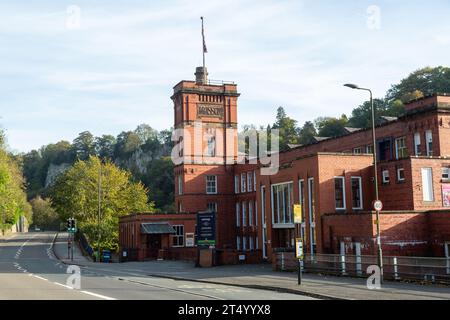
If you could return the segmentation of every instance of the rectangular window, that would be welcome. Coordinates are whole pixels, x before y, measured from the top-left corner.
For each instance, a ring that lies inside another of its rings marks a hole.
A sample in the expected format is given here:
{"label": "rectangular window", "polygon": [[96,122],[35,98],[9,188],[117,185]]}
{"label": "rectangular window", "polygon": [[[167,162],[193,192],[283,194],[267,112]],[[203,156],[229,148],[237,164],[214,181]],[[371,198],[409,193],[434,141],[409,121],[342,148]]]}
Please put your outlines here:
{"label": "rectangular window", "polygon": [[316,252],[316,244],[315,223],[315,197],[314,178],[308,178],[308,200],[310,228],[310,253],[313,254]]}
{"label": "rectangular window", "polygon": [[241,240],[240,236],[237,236],[236,239],[236,248],[239,252],[241,249]]}
{"label": "rectangular window", "polygon": [[426,142],[426,146],[427,156],[432,156],[433,154],[433,143],[432,132],[431,130],[427,130],[425,133]]}
{"label": "rectangular window", "polygon": [[245,236],[243,236],[243,245],[242,250],[245,251],[247,250],[247,237]]}
{"label": "rectangular window", "polygon": [[176,232],[173,236],[172,234],[172,246],[175,247],[180,247],[184,246],[184,225],[174,225],[173,228],[174,228]]}
{"label": "rectangular window", "polygon": [[358,210],[363,209],[362,194],[362,181],[361,177],[351,177],[352,191],[352,208]]}
{"label": "rectangular window", "polygon": [[207,176],[206,177],[206,193],[209,194],[217,194],[217,176],[213,175],[209,175]]}
{"label": "rectangular window", "polygon": [[414,136],[414,142],[415,154],[416,156],[421,155],[421,137],[420,133],[415,133]]}
{"label": "rectangular window", "polygon": [[251,192],[253,189],[253,185],[252,187],[253,181],[253,172],[248,172],[247,174],[247,178],[248,184],[247,182],[248,192]]}
{"label": "rectangular window", "polygon": [[259,241],[257,235],[255,238],[255,246],[256,250],[259,250]]}
{"label": "rectangular window", "polygon": [[247,226],[247,216],[246,207],[247,205],[245,201],[243,202],[242,203],[242,222],[243,222],[242,224],[244,227]]}
{"label": "rectangular window", "polygon": [[212,212],[217,212],[217,203],[215,202],[210,202],[208,203],[207,204],[207,211]]}
{"label": "rectangular window", "polygon": [[345,199],[345,178],[343,177],[336,177],[334,178],[335,188],[335,208],[338,209],[344,209],[346,208]]}
{"label": "rectangular window", "polygon": [[250,236],[249,239],[249,250],[252,251],[254,250],[254,240],[253,236]]}
{"label": "rectangular window", "polygon": [[432,172],[432,168],[423,168],[421,169],[422,179],[423,200],[423,201],[430,202],[434,201],[433,183]]}
{"label": "rectangular window", "polygon": [[240,215],[240,203],[237,202],[236,205],[236,226],[239,227],[240,227],[241,223],[239,222],[241,222]]}
{"label": "rectangular window", "polygon": [[240,176],[236,175],[235,174],[234,181],[235,194],[238,194],[239,192],[239,177]]}
{"label": "rectangular window", "polygon": [[442,179],[445,180],[449,180],[450,178],[450,168],[448,167],[443,167],[442,170]]}
{"label": "rectangular window", "polygon": [[388,184],[390,182],[389,171],[387,170],[383,170],[382,173],[382,183],[384,184]]}
{"label": "rectangular window", "polygon": [[287,183],[277,184],[271,186],[272,208],[272,220],[274,224],[282,223],[282,224],[286,223],[288,224],[293,223],[292,213],[293,201],[293,185],[292,181]]}
{"label": "rectangular window", "polygon": [[249,226],[253,226],[253,201],[249,201],[248,203],[248,207],[249,221]]}
{"label": "rectangular window", "polygon": [[404,158],[408,156],[406,144],[406,138],[404,137],[400,137],[395,140],[396,154],[396,159],[400,159]]}
{"label": "rectangular window", "polygon": [[370,145],[366,146],[366,153],[369,154],[373,154],[373,145]]}
{"label": "rectangular window", "polygon": [[244,193],[246,192],[246,175],[247,174],[243,173],[241,175],[241,192]]}
{"label": "rectangular window", "polygon": [[305,209],[305,187],[304,180],[299,180],[299,202],[301,206],[302,220],[303,221],[305,221],[305,217],[304,213]]}
{"label": "rectangular window", "polygon": [[215,136],[210,136],[209,138],[208,136],[207,147],[207,156],[215,157],[213,156],[215,156],[216,149],[216,145]]}
{"label": "rectangular window", "polygon": [[405,181],[405,176],[404,169],[403,167],[399,167],[398,169],[397,167],[397,180],[398,182],[402,182]]}
{"label": "rectangular window", "polygon": [[183,193],[183,184],[182,175],[178,175],[178,195],[182,195]]}
{"label": "rectangular window", "polygon": [[361,154],[362,152],[362,148],[360,147],[355,148],[353,150],[353,154]]}
{"label": "rectangular window", "polygon": [[253,175],[253,181],[254,179],[253,183],[253,187],[255,188],[252,190],[256,192],[256,184],[257,186],[256,179],[256,170],[254,170]]}
{"label": "rectangular window", "polygon": [[255,226],[258,226],[258,209],[256,199],[254,203],[255,219]]}

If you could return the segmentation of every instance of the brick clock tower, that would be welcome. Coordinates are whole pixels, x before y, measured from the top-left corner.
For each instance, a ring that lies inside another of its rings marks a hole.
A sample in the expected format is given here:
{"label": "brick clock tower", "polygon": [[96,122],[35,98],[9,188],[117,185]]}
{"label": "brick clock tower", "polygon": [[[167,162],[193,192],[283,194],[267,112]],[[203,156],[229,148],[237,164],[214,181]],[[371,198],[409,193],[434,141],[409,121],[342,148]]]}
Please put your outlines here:
{"label": "brick clock tower", "polygon": [[181,213],[186,212],[191,213],[210,210],[217,212],[216,247],[220,249],[234,248],[235,238],[234,193],[234,165],[237,159],[238,146],[237,131],[237,101],[239,94],[234,83],[215,82],[207,80],[207,71],[205,67],[196,67],[196,81],[181,81],[174,88],[174,93],[171,98],[174,103],[174,128],[178,134],[176,145],[174,152],[178,159],[174,168],[175,188],[175,203],[177,212]]}

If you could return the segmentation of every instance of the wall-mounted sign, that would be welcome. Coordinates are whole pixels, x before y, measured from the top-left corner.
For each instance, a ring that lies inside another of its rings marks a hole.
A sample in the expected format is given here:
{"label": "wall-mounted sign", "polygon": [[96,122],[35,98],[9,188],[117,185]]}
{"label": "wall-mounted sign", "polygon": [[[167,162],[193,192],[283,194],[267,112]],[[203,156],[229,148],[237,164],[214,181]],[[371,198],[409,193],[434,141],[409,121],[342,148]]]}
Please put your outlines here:
{"label": "wall-mounted sign", "polygon": [[215,246],[216,240],[215,242],[216,233],[215,235],[216,230],[215,225],[216,221],[216,217],[215,213],[209,212],[198,212],[197,215],[197,245],[202,246]]}
{"label": "wall-mounted sign", "polygon": [[185,240],[186,246],[187,247],[194,247],[195,242],[194,241],[194,233],[186,233],[185,237],[186,241]]}
{"label": "wall-mounted sign", "polygon": [[450,184],[442,184],[442,192],[443,206],[446,207],[450,207]]}
{"label": "wall-mounted sign", "polygon": [[224,107],[221,105],[200,104],[199,104],[197,106],[197,116],[200,117],[211,117],[218,118],[222,119],[224,115]]}
{"label": "wall-mounted sign", "polygon": [[302,223],[302,209],[301,204],[294,204],[294,223]]}

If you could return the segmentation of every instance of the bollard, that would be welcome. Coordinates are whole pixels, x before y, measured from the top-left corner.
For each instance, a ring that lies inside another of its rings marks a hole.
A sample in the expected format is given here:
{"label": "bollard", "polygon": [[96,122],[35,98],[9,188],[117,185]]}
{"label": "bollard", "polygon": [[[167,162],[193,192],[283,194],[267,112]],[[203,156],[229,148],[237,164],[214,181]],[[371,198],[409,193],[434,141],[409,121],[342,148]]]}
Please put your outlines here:
{"label": "bollard", "polygon": [[345,255],[341,255],[340,258],[341,256],[341,271],[343,275],[346,273],[345,259]]}
{"label": "bollard", "polygon": [[393,257],[394,274],[394,279],[397,280],[399,279],[398,272],[398,268],[397,257]]}

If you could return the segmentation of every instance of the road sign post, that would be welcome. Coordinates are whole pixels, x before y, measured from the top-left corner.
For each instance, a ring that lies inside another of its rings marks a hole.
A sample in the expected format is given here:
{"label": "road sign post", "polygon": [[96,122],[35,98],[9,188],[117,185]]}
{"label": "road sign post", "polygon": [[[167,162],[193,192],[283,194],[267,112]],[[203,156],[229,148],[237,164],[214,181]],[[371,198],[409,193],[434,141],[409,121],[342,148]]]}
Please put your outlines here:
{"label": "road sign post", "polygon": [[302,281],[302,271],[303,249],[303,241],[301,233],[301,224],[303,221],[302,211],[302,207],[301,204],[294,204],[293,213],[294,211],[294,223],[297,227],[296,228],[297,237],[296,238],[296,257],[298,261],[298,285],[301,285]]}

